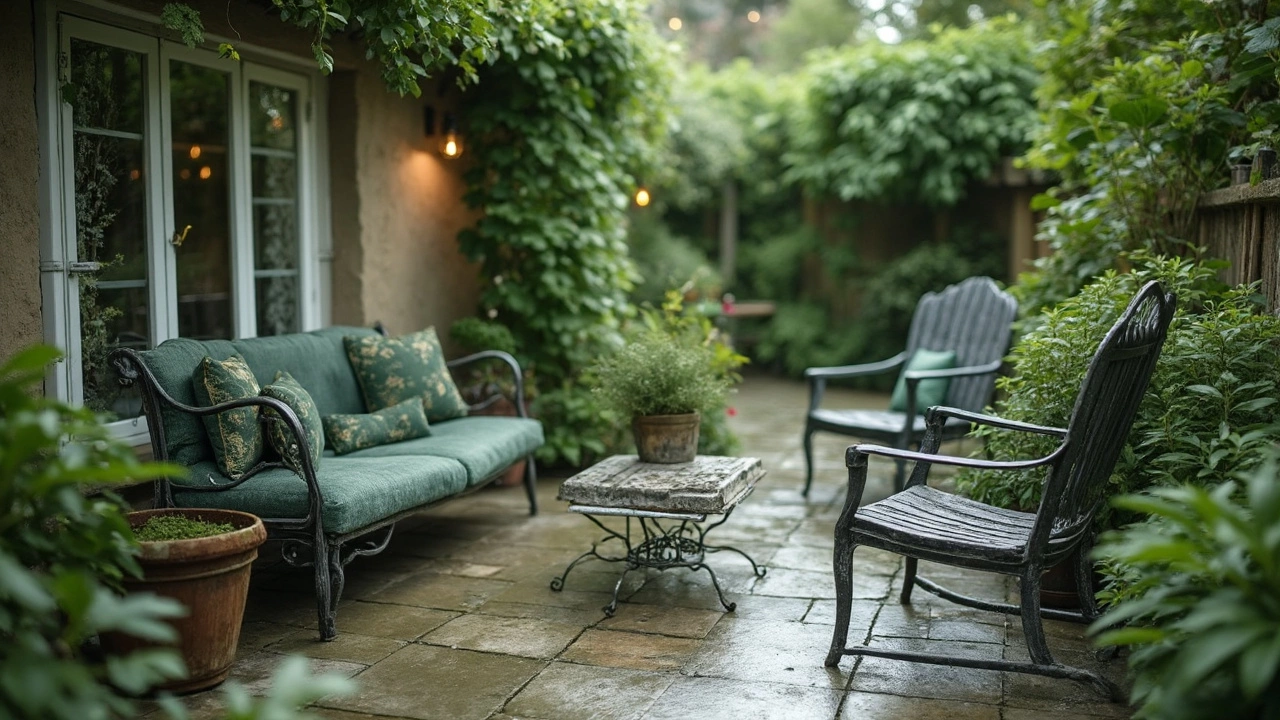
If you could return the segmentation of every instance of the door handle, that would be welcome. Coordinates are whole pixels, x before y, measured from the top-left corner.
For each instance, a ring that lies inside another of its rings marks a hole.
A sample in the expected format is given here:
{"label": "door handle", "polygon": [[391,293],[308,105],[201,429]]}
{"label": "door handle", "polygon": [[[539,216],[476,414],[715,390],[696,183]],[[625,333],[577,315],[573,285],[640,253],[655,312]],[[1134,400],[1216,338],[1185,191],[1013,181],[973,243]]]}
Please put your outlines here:
{"label": "door handle", "polygon": [[181,247],[185,240],[189,231],[192,229],[192,225],[187,225],[180,231],[175,230],[171,238],[171,244],[175,247]]}

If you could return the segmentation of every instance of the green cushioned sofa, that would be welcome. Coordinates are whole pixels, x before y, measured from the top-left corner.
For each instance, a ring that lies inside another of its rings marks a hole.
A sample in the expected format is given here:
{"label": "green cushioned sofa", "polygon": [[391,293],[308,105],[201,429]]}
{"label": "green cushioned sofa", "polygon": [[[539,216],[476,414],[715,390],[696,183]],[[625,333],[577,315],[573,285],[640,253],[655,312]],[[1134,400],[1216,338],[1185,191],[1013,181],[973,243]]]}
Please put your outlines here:
{"label": "green cushioned sofa", "polygon": [[[321,415],[366,413],[364,401],[343,345],[344,336],[377,334],[378,328],[334,327],[311,332],[235,341],[172,339],[149,351],[116,350],[111,357],[123,385],[140,388],[155,458],[187,466],[190,476],[156,483],[156,506],[207,507],[248,511],[262,518],[272,536],[281,540],[284,558],[291,564],[314,567],[320,636],[327,640],[336,636],[336,610],[344,582],[344,566],[356,556],[374,554],[386,548],[396,521],[412,512],[484,486],[520,460],[526,460],[524,481],[531,514],[536,514],[534,451],[544,442],[541,424],[525,414],[521,368],[508,353],[485,351],[449,362],[450,370],[483,361],[504,363],[513,376],[515,417],[471,415],[432,424],[430,436],[361,450],[337,457],[328,449],[314,466],[305,455],[297,472],[272,459],[264,461],[236,481],[220,474],[201,417],[236,407],[255,405],[276,410],[262,413],[262,422],[282,422],[302,447],[305,443],[303,427],[286,403],[267,397],[248,398],[206,408],[197,407],[191,374],[206,355],[221,360],[237,353],[243,356],[261,386],[270,382],[278,370],[288,371],[312,396]],[[486,398],[476,409],[498,399]]]}

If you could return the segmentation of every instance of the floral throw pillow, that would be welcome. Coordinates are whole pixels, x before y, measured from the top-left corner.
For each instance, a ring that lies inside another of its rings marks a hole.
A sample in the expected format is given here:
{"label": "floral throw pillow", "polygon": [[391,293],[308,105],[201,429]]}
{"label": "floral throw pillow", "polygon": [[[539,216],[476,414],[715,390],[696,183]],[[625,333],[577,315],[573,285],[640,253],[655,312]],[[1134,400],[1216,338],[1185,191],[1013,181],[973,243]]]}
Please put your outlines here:
{"label": "floral throw pillow", "polygon": [[301,452],[308,452],[313,470],[318,470],[320,460],[324,445],[324,436],[321,418],[312,397],[288,372],[279,371],[271,384],[263,387],[260,394],[284,402],[294,411],[303,427],[307,448],[298,448],[293,434],[285,423],[269,410],[263,411],[272,414],[266,425],[267,438],[286,466],[297,472],[302,472]]}
{"label": "floral throw pillow", "polygon": [[362,391],[368,410],[374,411],[393,406],[414,397],[421,397],[427,418],[432,423],[466,415],[468,408],[449,373],[435,328],[428,328],[422,331],[392,338],[377,336],[348,336],[344,338],[345,349]]}
{"label": "floral throw pillow", "polygon": [[337,455],[341,455],[366,448],[427,436],[431,433],[421,397],[414,397],[393,406],[367,414],[339,414],[324,416],[322,422],[327,442]]}
{"label": "floral throw pillow", "polygon": [[[242,407],[202,417],[219,470],[229,478],[238,479],[260,462],[263,456],[264,446],[259,420],[259,407]],[[243,357],[237,354],[221,362],[205,356],[192,375],[194,395],[201,407],[208,407],[233,400],[257,396],[261,389]]]}

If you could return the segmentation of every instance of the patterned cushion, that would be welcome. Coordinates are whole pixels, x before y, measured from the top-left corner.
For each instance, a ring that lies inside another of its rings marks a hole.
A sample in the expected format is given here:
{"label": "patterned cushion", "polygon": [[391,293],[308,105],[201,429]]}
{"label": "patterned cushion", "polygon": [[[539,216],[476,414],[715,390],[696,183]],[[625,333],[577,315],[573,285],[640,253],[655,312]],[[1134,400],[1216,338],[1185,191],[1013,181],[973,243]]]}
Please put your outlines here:
{"label": "patterned cushion", "polygon": [[[304,429],[307,446],[304,450],[309,453],[313,470],[318,468],[324,445],[324,434],[320,415],[311,396],[288,372],[280,371],[275,374],[274,382],[262,388],[260,394],[286,403],[296,414]],[[282,421],[269,420],[267,424],[267,436],[272,446],[280,456],[284,464],[297,472],[301,472],[301,459],[292,433]]]}
{"label": "patterned cushion", "polygon": [[[202,417],[219,471],[233,479],[237,479],[257,464],[262,458],[264,447],[259,421],[259,407],[243,407]],[[259,386],[243,357],[236,354],[223,361],[218,361],[206,355],[196,368],[191,378],[194,394],[198,404],[207,407],[238,399],[257,396],[260,390]]]}
{"label": "patterned cushion", "polygon": [[367,408],[371,411],[387,408],[414,397],[422,397],[427,418],[432,423],[467,415],[467,406],[449,373],[434,327],[422,331],[393,338],[374,336],[351,336],[343,338],[346,351],[362,390]]}
{"label": "patterned cushion", "polygon": [[340,414],[321,417],[325,435],[329,447],[338,455],[376,446],[422,437],[431,434],[421,397],[415,397],[398,404],[369,414]]}

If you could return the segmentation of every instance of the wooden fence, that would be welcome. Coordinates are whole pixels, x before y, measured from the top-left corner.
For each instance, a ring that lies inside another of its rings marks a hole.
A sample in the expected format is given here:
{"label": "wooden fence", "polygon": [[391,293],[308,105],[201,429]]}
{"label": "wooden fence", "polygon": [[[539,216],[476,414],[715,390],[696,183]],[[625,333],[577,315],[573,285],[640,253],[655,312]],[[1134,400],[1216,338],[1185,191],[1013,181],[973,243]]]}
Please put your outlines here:
{"label": "wooden fence", "polygon": [[1253,186],[1242,184],[1210,192],[1201,199],[1197,211],[1199,244],[1207,248],[1210,255],[1227,260],[1231,265],[1221,273],[1223,281],[1234,284],[1261,280],[1261,292],[1265,295],[1268,308],[1274,312],[1280,309],[1280,177]]}

